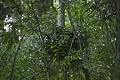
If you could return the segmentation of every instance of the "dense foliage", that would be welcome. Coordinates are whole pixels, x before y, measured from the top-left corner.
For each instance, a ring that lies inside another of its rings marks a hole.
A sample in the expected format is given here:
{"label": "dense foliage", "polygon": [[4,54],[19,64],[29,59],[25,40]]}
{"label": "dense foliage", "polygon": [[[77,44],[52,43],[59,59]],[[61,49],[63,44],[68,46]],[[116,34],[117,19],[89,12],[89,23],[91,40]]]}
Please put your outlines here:
{"label": "dense foliage", "polygon": [[[0,64],[0,80],[113,80],[115,55],[116,28],[116,0],[69,0],[63,1],[65,9],[65,26],[60,28],[57,24],[57,18],[58,4],[58,0],[0,0]],[[70,23],[69,12],[71,13],[72,19],[74,24],[73,25]],[[76,27],[76,33],[73,29],[73,27]],[[69,1],[69,4],[66,2]]]}

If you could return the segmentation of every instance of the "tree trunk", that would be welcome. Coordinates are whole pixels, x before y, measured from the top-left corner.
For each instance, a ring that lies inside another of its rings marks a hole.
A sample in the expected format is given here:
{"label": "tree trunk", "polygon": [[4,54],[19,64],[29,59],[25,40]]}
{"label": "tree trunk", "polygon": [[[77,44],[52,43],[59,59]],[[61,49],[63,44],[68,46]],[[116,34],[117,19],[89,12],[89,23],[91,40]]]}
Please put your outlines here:
{"label": "tree trunk", "polygon": [[[65,11],[65,7],[64,9],[65,4],[64,6],[65,1],[63,0],[59,0],[58,7],[58,14],[57,19],[58,23],[58,27],[65,27],[65,16],[64,18]],[[64,80],[68,80],[67,76],[68,77],[67,75],[67,71],[68,71],[66,67],[66,65],[64,65],[64,69],[63,74],[64,75],[63,78]]]}
{"label": "tree trunk", "polygon": [[117,33],[116,40],[117,38],[116,45],[116,51],[115,64],[115,71],[114,80],[120,80],[120,0],[117,0],[117,17],[116,15],[117,19],[116,17],[117,21],[117,28],[116,29]]}
{"label": "tree trunk", "polygon": [[58,9],[58,18],[57,16],[58,22],[58,26],[63,27],[65,26],[65,20],[64,16],[65,10],[64,5],[65,1],[63,0],[59,0]]}
{"label": "tree trunk", "polygon": [[[74,23],[71,12],[70,5],[70,4],[69,0],[67,0],[67,11],[70,22],[71,25],[74,33],[74,36],[76,36],[77,32],[77,28],[74,24]],[[73,44],[72,42],[72,47],[76,48],[74,49],[76,50],[80,50],[80,46],[82,51],[83,51],[85,47],[86,46],[81,45],[84,44],[85,44],[85,42],[81,42],[81,41],[83,38],[84,37],[79,38],[81,39],[73,37],[74,39]],[[84,67],[86,66],[82,66],[82,69],[84,73],[86,79],[84,80],[90,80],[90,73],[88,69],[86,68]],[[82,59],[82,65],[85,64]],[[88,36],[84,36],[86,37]],[[86,39],[88,38],[84,38]],[[84,40],[86,41],[88,40]],[[87,52],[87,51],[86,50],[86,52]]]}

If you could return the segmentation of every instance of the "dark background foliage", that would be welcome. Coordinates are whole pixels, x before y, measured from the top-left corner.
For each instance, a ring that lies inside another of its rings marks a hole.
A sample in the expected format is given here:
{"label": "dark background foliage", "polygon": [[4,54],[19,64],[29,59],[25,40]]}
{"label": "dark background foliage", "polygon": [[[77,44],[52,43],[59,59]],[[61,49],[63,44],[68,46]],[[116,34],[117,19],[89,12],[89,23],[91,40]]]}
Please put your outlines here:
{"label": "dark background foliage", "polygon": [[[117,24],[116,19],[116,0],[67,0],[65,1],[63,0],[65,13],[64,12],[65,22],[65,27],[59,27],[57,22],[58,8],[59,10],[58,4],[59,4],[58,0],[0,0],[0,64],[0,80],[9,80],[7,79],[14,80],[113,80],[115,56],[116,50],[115,46],[116,36],[116,28]],[[73,26],[71,22],[70,15],[73,21]],[[76,32],[72,29],[76,26]]]}

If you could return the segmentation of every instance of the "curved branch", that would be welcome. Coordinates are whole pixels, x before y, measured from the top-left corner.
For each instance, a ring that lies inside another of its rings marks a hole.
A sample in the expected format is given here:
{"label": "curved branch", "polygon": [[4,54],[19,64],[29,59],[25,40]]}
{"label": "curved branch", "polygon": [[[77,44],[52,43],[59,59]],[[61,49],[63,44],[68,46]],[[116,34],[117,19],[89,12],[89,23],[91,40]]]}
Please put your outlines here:
{"label": "curved branch", "polygon": [[24,34],[19,42],[17,50],[16,50],[14,59],[11,72],[10,79],[11,80],[12,80],[13,76],[14,68],[16,63],[16,59],[19,51],[20,49],[21,44],[24,37],[27,32],[31,30],[29,28]]}

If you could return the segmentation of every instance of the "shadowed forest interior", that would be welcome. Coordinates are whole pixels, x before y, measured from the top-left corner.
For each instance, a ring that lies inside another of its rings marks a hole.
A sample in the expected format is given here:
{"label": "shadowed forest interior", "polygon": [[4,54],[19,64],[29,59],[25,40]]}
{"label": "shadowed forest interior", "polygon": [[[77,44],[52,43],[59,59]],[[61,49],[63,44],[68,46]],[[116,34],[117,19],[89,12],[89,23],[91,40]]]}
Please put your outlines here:
{"label": "shadowed forest interior", "polygon": [[120,80],[120,0],[0,0],[0,80]]}

